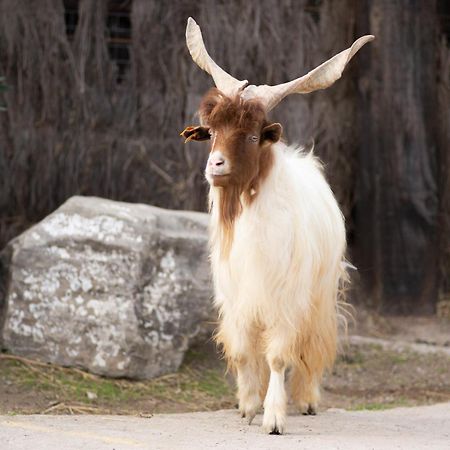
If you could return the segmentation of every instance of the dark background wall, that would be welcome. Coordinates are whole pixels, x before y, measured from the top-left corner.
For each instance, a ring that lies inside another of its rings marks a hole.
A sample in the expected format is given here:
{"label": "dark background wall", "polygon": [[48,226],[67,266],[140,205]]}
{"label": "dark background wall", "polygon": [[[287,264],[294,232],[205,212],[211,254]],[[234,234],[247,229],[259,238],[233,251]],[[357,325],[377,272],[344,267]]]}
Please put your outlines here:
{"label": "dark background wall", "polygon": [[437,267],[443,266],[445,254],[448,250],[448,168],[450,115],[448,47],[439,19],[448,21],[449,6],[444,12],[443,4],[433,1],[387,0],[365,1],[358,2],[358,30],[371,29],[378,39],[369,58],[364,54],[360,66],[360,76],[367,84],[367,89],[359,92],[360,113],[358,122],[362,144],[358,150],[357,192],[358,196],[355,207],[355,251],[358,264],[366,269],[365,281],[374,301],[389,311],[431,311],[433,303],[431,299],[437,298],[440,283],[445,281]]}
{"label": "dark background wall", "polygon": [[289,98],[273,112],[273,118],[283,123],[288,141],[303,143],[314,137],[317,153],[326,164],[326,172],[346,217],[349,233],[350,257],[359,268],[359,300],[388,312],[432,312],[439,296],[450,292],[449,146],[450,140],[450,7],[446,1],[380,0],[215,1],[91,0],[0,0],[0,69],[8,88],[0,100],[7,107],[0,115],[0,246],[59,206],[65,199],[75,194],[96,195],[124,201],[151,203],[163,207],[205,210],[206,189],[202,174],[207,149],[182,144],[177,133],[195,120],[195,109],[212,80],[192,63],[185,46],[184,33],[187,16],[193,16],[201,26],[208,49],[217,62],[238,78],[257,84],[283,82],[303,74],[346,47],[361,34],[374,33],[377,39],[358,53],[340,81],[326,91]]}

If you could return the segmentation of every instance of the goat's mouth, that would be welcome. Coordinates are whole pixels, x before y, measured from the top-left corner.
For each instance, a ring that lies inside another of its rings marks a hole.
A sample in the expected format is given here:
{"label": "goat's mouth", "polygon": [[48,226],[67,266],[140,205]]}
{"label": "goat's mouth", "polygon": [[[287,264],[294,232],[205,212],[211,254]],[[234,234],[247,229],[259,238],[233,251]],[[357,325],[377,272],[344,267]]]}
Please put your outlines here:
{"label": "goat's mouth", "polygon": [[212,171],[205,171],[205,175],[208,179],[208,177],[213,178],[218,178],[216,179],[228,177],[231,175],[231,172],[224,173]]}
{"label": "goat's mouth", "polygon": [[224,186],[228,184],[229,183],[229,179],[231,175],[231,173],[232,172],[220,174],[222,173],[217,173],[206,171],[205,176],[209,184],[215,186]]}

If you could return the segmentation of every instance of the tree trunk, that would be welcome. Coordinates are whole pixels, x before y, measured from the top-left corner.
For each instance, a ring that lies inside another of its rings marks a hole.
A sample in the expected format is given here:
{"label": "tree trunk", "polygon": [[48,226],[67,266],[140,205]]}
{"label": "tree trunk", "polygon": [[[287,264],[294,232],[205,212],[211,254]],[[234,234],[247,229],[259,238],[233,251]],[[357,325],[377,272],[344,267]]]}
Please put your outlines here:
{"label": "tree trunk", "polygon": [[357,3],[359,35],[369,31],[377,36],[369,52],[362,53],[360,81],[359,98],[359,127],[361,139],[359,150],[359,174],[355,212],[356,231],[355,236],[355,260],[359,268],[364,287],[372,303],[386,313],[424,313],[433,311],[437,296],[438,285],[439,235],[438,231],[439,209],[439,183],[438,148],[438,100],[436,84],[437,76],[438,22],[435,1],[423,2],[408,0],[367,0]]}

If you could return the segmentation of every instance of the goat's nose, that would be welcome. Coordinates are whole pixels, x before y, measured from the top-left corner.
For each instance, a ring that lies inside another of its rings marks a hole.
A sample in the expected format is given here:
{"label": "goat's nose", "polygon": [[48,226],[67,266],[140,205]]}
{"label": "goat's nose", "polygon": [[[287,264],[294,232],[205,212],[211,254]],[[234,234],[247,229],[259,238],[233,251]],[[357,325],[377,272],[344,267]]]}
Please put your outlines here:
{"label": "goat's nose", "polygon": [[212,166],[218,167],[224,165],[225,161],[223,157],[219,156],[218,157],[214,157],[210,159],[209,164]]}

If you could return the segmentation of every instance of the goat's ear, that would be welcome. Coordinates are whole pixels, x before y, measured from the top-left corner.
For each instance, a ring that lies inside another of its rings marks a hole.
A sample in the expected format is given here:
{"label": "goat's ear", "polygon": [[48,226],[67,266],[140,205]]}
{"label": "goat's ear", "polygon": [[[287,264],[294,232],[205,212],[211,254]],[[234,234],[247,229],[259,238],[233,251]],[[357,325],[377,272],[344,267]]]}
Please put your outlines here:
{"label": "goat's ear", "polygon": [[211,136],[210,137],[209,127],[205,127],[199,126],[195,127],[191,126],[187,126],[179,135],[185,138],[185,143],[191,140],[201,141],[208,140],[209,140]]}
{"label": "goat's ear", "polygon": [[263,128],[261,137],[261,141],[264,143],[268,143],[273,144],[279,141],[281,137],[282,133],[282,128],[281,124],[277,123],[273,123]]}

